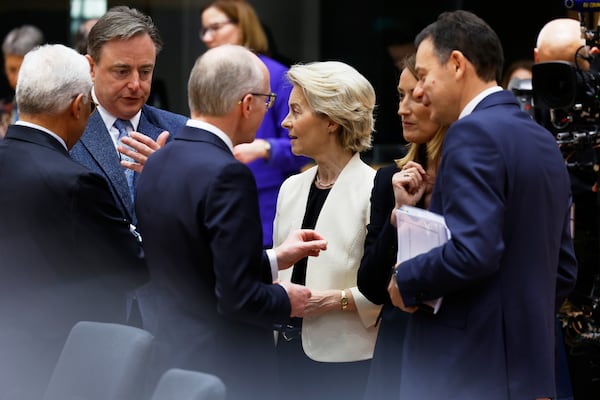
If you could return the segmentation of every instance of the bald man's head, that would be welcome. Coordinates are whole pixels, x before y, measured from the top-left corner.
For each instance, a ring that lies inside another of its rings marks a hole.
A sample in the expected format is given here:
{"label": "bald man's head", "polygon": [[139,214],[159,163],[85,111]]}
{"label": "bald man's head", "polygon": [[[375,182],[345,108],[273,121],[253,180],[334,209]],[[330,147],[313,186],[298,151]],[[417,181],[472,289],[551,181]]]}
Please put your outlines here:
{"label": "bald man's head", "polygon": [[580,47],[585,45],[585,39],[582,38],[581,31],[581,26],[578,20],[567,18],[559,18],[548,22],[540,31],[537,40],[536,47],[534,50],[534,58],[535,62],[559,61],[575,62],[575,54]]}

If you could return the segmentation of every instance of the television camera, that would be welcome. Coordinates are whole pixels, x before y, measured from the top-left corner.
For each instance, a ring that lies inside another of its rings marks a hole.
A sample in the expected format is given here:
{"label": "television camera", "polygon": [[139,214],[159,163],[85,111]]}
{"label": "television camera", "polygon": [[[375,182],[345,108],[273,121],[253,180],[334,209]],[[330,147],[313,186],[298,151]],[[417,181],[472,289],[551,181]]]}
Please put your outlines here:
{"label": "television camera", "polygon": [[592,148],[600,144],[600,57],[593,54],[589,49],[600,48],[600,26],[589,29],[594,11],[600,11],[600,2],[573,0],[565,0],[565,8],[579,12],[581,27],[581,36],[586,42],[574,53],[572,62],[556,61],[537,63],[532,67],[532,96],[535,107],[539,112],[534,113],[535,119],[553,133],[567,161],[567,166],[571,168],[597,168],[597,164],[582,165],[580,160],[571,165],[570,161],[574,152]]}
{"label": "television camera", "polygon": [[[600,54],[595,54],[594,48],[600,49],[600,25],[593,27],[593,13],[600,11],[600,2],[573,0],[565,0],[564,4],[567,9],[578,12],[581,29],[582,46],[576,51],[571,62],[562,61],[542,62],[534,64],[532,68],[532,86],[531,97],[534,108],[534,119],[549,130],[554,136],[564,158],[572,179],[586,182],[590,196],[600,196]],[[589,344],[600,346],[600,265],[580,265],[580,273],[585,268],[589,268],[588,275],[591,281],[591,289],[581,296],[584,300],[566,302],[559,314],[564,328],[566,342],[572,347]],[[582,218],[591,218],[595,220],[595,216],[586,215]]]}

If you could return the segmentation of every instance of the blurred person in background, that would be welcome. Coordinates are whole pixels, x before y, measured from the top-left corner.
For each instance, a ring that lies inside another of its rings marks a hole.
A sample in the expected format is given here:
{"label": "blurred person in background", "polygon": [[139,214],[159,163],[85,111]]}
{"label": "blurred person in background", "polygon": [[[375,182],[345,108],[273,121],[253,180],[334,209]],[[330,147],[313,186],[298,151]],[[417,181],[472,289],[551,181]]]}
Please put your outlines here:
{"label": "blurred person in background", "polygon": [[[29,51],[45,42],[44,36],[41,30],[35,26],[31,25],[25,25],[12,29],[5,37],[2,46],[4,61],[4,69],[10,88],[14,91],[16,87],[19,70],[25,56]],[[18,117],[18,107],[14,99],[7,99],[1,104],[2,109],[0,117],[0,137],[4,136],[7,126],[17,121]]]}

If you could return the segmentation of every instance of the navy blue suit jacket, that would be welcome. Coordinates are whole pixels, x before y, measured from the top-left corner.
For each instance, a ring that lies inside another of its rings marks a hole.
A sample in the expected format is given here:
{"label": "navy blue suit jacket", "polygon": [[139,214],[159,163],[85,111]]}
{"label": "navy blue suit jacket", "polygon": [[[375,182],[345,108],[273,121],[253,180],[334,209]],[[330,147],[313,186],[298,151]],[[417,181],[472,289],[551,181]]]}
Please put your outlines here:
{"label": "navy blue suit jacket", "polygon": [[[129,190],[123,168],[120,164],[120,158],[114,147],[112,140],[100,115],[97,111],[90,117],[85,131],[79,141],[70,151],[72,158],[81,164],[104,176],[108,183],[116,203],[124,217],[136,225],[137,221]],[[160,133],[166,130],[170,132],[169,141],[173,138],[177,130],[184,125],[188,118],[182,115],[176,114],[150,106],[144,104],[137,131],[156,140]],[[137,179],[139,174],[135,173],[134,183]]]}
{"label": "navy blue suit jacket", "polygon": [[158,373],[172,367],[205,371],[219,375],[226,384],[229,398],[269,398],[268,391],[276,388],[264,383],[264,376],[276,376],[272,324],[287,320],[291,311],[289,299],[283,287],[273,284],[267,257],[262,248],[262,235],[256,184],[250,169],[236,159],[223,141],[210,132],[186,126],[164,147],[150,157],[138,182],[136,204],[140,228],[144,233],[144,244],[149,270],[157,292],[158,321],[156,331]]}
{"label": "navy blue suit jacket", "polygon": [[0,398],[40,399],[69,332],[76,322],[84,320],[124,323],[126,314],[126,293],[141,283],[138,278],[146,279],[146,272],[138,243],[129,231],[129,223],[123,219],[115,205],[107,184],[102,177],[72,160],[67,151],[57,140],[46,133],[30,127],[10,125],[5,139],[0,144],[0,302]]}
{"label": "navy blue suit jacket", "polygon": [[400,264],[396,277],[405,305],[417,305],[423,300],[445,297],[437,316],[420,311],[411,315],[408,322],[400,374],[400,398],[417,399],[443,398],[460,400],[481,399],[499,400],[555,397],[555,312],[575,284],[576,264],[569,225],[571,199],[568,172],[553,136],[521,111],[511,91],[502,91],[488,96],[479,103],[471,114],[453,123],[446,135],[430,209],[444,216],[453,238],[446,244]]}

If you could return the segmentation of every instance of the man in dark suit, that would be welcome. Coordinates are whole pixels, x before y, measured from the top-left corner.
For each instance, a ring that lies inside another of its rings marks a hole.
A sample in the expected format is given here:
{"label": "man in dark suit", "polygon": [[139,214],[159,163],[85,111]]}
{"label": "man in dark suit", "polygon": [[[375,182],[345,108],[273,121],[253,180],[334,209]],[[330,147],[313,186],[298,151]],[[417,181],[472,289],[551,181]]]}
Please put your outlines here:
{"label": "man in dark suit", "polygon": [[149,159],[139,180],[136,202],[139,224],[144,233],[145,249],[151,276],[160,291],[156,337],[158,374],[170,367],[199,370],[215,374],[225,381],[228,399],[279,399],[281,394],[277,389],[273,325],[285,321],[291,316],[302,316],[311,292],[306,287],[288,283],[274,284],[278,269],[287,268],[306,255],[316,255],[327,246],[321,236],[310,230],[295,231],[281,246],[266,252],[262,250],[262,233],[256,183],[249,168],[234,158],[233,145],[251,142],[271,102],[268,70],[255,54],[242,46],[224,45],[207,51],[196,62],[188,82],[189,101],[192,117],[171,143],[159,150]]}
{"label": "man in dark suit", "polygon": [[[126,218],[133,224],[137,223],[133,201],[136,181],[148,156],[167,141],[186,121],[187,117],[162,110],[145,104],[150,94],[153,72],[157,55],[163,45],[158,31],[151,18],[134,9],[124,6],[118,6],[112,8],[96,22],[89,32],[87,57],[90,63],[94,85],[92,95],[98,106],[98,112],[91,117],[82,138],[71,151],[71,156],[77,161],[104,176],[108,182],[118,207]],[[126,121],[128,137],[123,138],[115,124],[117,120]],[[134,175],[128,182],[129,170]],[[123,156],[116,150],[120,146]]]}
{"label": "man in dark suit", "polygon": [[[416,37],[416,66],[420,79],[412,94],[431,108],[431,119],[443,125],[449,125],[431,201],[431,210],[444,216],[453,238],[445,244],[400,264],[391,280],[388,289],[394,305],[410,313],[402,354],[399,398],[472,400],[541,399],[555,398],[555,325],[557,309],[575,285],[576,263],[569,224],[571,200],[569,178],[563,159],[552,135],[520,109],[514,95],[498,86],[503,64],[502,46],[495,32],[483,21],[472,13],[461,10],[442,14]],[[437,315],[418,308],[423,301],[441,297],[443,302]]]}
{"label": "man in dark suit", "polygon": [[8,128],[6,138],[0,145],[0,286],[0,399],[40,400],[69,331],[80,319],[121,323],[125,321],[125,296],[128,291],[140,284],[136,278],[145,268],[138,243],[129,230],[129,223],[120,216],[106,182],[102,177],[72,160],[68,153],[84,131],[93,104],[89,93],[92,85],[87,59],[73,50],[61,45],[45,45],[26,54],[20,72],[15,95],[20,106],[19,120]]}

